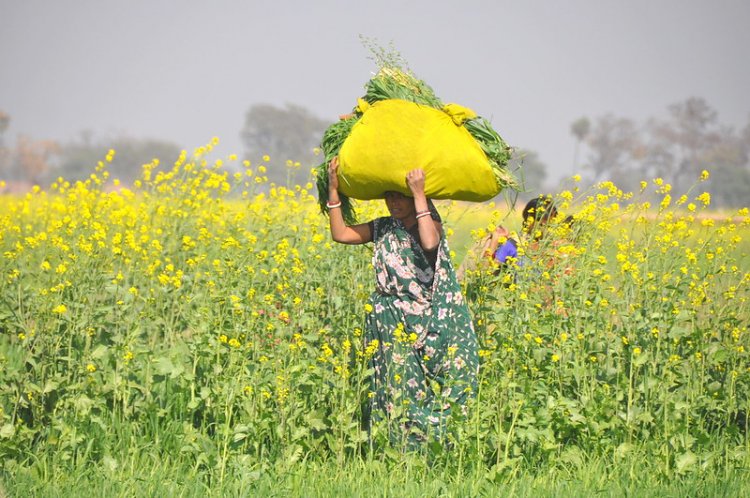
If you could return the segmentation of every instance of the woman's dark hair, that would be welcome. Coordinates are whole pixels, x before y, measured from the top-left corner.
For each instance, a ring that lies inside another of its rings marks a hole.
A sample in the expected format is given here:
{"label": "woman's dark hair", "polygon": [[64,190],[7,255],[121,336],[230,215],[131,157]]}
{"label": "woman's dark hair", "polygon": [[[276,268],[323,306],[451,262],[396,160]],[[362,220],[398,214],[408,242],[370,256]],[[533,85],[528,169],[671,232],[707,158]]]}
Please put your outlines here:
{"label": "woman's dark hair", "polygon": [[532,199],[526,204],[522,212],[523,225],[526,227],[540,220],[548,220],[557,214],[557,210],[552,197],[545,194]]}

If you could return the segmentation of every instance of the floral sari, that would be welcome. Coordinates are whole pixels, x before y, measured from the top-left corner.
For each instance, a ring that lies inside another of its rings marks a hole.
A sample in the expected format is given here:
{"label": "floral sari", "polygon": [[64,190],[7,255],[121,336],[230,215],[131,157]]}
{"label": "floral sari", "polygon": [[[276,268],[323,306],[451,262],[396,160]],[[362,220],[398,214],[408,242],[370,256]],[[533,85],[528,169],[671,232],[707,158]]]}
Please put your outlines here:
{"label": "floral sari", "polygon": [[371,355],[371,416],[373,421],[389,420],[391,441],[401,440],[408,445],[418,444],[428,438],[444,439],[447,418],[454,407],[463,407],[466,400],[475,391],[478,366],[478,345],[470,314],[454,272],[445,238],[441,237],[434,267],[416,239],[405,228],[401,222],[391,217],[375,219],[372,224],[374,245],[373,264],[376,276],[376,290],[371,297],[367,307],[365,342],[366,350]]}

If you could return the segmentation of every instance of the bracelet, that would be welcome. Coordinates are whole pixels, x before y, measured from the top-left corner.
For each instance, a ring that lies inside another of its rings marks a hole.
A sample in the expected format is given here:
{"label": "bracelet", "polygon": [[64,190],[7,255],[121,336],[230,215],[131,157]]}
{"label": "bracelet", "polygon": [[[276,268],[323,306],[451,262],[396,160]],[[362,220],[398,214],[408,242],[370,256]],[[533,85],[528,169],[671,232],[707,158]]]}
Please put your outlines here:
{"label": "bracelet", "polygon": [[429,216],[431,215],[430,211],[421,211],[423,212],[418,212],[416,215],[416,219],[423,218],[421,217]]}
{"label": "bracelet", "polygon": [[340,200],[339,202],[332,204],[328,202],[326,202],[326,206],[328,209],[332,209],[341,207],[342,203]]}

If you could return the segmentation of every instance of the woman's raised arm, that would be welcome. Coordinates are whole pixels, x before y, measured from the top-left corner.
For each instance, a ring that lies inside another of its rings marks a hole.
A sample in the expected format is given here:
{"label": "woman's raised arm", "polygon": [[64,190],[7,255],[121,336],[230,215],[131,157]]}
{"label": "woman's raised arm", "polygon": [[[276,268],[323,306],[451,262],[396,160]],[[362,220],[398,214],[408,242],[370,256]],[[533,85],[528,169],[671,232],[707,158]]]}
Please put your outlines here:
{"label": "woman's raised arm", "polygon": [[424,192],[425,180],[425,172],[421,169],[415,169],[408,172],[406,178],[406,182],[413,195],[416,213],[421,246],[426,251],[433,251],[438,247],[440,240],[442,229],[442,224],[432,219],[430,212],[428,203]]}
{"label": "woman's raised arm", "polygon": [[331,237],[334,241],[346,244],[363,244],[372,241],[372,235],[369,223],[347,226],[344,220],[341,208],[341,203],[338,191],[338,178],[337,174],[338,166],[338,157],[336,156],[330,161],[328,166],[329,188],[327,207],[328,207]]}

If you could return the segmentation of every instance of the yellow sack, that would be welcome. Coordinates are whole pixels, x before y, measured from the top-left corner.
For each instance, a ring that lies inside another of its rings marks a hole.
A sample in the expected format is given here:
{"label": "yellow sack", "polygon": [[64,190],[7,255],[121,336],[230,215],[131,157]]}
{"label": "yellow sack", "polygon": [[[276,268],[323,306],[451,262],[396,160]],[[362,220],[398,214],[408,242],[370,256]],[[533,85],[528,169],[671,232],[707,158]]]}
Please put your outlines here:
{"label": "yellow sack", "polygon": [[361,100],[359,109],[363,114],[344,142],[339,153],[339,191],[348,197],[364,200],[382,198],[386,191],[396,191],[407,195],[411,194],[405,180],[406,174],[414,168],[423,168],[426,174],[425,191],[428,198],[474,201],[485,201],[497,195],[501,189],[497,182],[489,161],[479,144],[462,125],[465,120],[477,116],[471,110],[454,104],[447,105],[441,110],[403,100],[390,99],[376,102],[372,106]]}

